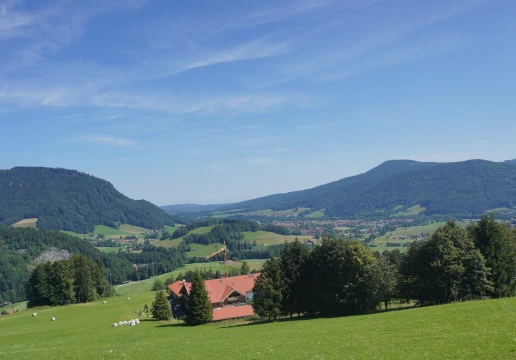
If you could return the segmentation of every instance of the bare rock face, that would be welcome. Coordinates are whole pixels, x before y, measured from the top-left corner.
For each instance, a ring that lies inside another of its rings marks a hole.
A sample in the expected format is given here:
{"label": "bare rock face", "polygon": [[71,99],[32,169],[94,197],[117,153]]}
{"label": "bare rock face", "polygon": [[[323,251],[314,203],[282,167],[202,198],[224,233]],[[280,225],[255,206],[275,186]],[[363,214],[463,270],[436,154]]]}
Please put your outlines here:
{"label": "bare rock face", "polygon": [[33,264],[36,265],[40,263],[51,262],[53,262],[61,260],[65,260],[71,258],[72,255],[66,250],[50,249],[52,250],[49,250],[44,252],[34,260]]}

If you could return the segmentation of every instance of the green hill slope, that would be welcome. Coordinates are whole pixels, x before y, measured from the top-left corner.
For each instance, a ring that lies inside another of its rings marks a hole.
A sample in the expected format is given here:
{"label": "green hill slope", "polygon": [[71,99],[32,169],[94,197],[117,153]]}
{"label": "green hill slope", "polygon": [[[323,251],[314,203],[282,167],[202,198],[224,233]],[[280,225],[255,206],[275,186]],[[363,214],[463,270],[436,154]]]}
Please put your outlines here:
{"label": "green hill slope", "polygon": [[10,225],[24,219],[38,218],[38,228],[43,229],[65,230],[80,233],[91,233],[96,225],[104,225],[111,226],[116,223],[129,224],[151,229],[160,229],[165,225],[174,225],[174,219],[158,207],[144,200],[135,201],[118,192],[111,183],[77,171],[61,169],[34,167],[17,167],[10,170],[0,170],[0,224]]}
{"label": "green hill slope", "polygon": [[[125,296],[107,299],[107,304],[97,301],[86,305],[36,309],[0,318],[0,340],[3,345],[0,349],[0,359],[30,359],[36,354],[39,359],[90,359],[119,358],[145,360],[170,358],[172,352],[174,358],[189,359],[235,359],[235,354],[244,359],[513,359],[516,352],[516,343],[514,339],[514,324],[516,320],[516,298],[479,301],[387,312],[370,315],[327,319],[323,318],[250,325],[243,320],[209,324],[196,327],[187,327],[180,321],[164,322],[145,320],[135,327],[124,326],[112,328],[111,323],[136,318],[135,310],[152,303],[154,292],[129,295],[131,300],[127,301]],[[56,321],[49,321],[50,317],[55,317]],[[35,311],[38,317],[30,316]]]}
{"label": "green hill slope", "polygon": [[516,168],[514,160],[500,163],[478,160],[451,163],[423,163],[406,160],[399,160],[386,162],[363,174],[347,178],[311,189],[283,194],[278,194],[234,204],[225,210],[238,209],[240,213],[256,211],[260,209],[279,210],[300,207],[311,208],[305,215],[324,209],[324,215],[329,217],[382,216],[412,216],[418,213],[461,216],[482,214],[491,209],[504,207],[509,208],[516,206]]}

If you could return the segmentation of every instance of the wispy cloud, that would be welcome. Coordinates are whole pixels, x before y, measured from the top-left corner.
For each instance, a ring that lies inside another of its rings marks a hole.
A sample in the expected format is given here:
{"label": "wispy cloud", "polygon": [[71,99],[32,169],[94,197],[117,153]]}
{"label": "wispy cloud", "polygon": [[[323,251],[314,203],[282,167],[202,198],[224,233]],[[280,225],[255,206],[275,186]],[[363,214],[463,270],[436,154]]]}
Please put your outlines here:
{"label": "wispy cloud", "polygon": [[127,139],[117,137],[101,135],[86,135],[73,139],[75,141],[87,142],[100,144],[114,146],[129,147],[136,146],[138,143],[135,141]]}

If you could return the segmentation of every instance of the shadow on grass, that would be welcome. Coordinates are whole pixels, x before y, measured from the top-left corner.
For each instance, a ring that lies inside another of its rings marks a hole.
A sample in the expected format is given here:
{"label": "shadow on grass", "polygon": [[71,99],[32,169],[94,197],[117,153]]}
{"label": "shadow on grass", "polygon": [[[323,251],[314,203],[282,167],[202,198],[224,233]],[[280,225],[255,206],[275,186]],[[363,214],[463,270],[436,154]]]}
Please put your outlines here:
{"label": "shadow on grass", "polygon": [[223,326],[223,322],[220,322],[221,327],[218,329],[223,329],[243,327],[273,323],[294,322],[303,321],[307,321],[319,319],[331,319],[347,317],[351,317],[364,316],[384,313],[391,312],[413,309],[420,306],[408,306],[406,307],[393,308],[387,309],[383,309],[372,312],[362,314],[344,315],[328,315],[306,316],[295,316],[292,318],[280,318],[275,321],[269,321],[268,319],[250,320],[246,323],[234,324],[228,324],[227,326]]}

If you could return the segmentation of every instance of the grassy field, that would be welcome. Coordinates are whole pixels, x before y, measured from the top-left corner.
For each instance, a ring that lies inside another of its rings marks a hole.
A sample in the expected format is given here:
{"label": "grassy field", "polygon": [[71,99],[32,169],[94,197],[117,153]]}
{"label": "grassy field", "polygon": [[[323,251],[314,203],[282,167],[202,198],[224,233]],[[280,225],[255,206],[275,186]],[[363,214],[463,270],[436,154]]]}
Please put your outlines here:
{"label": "grassy field", "polygon": [[96,225],[95,228],[94,232],[96,235],[101,234],[102,234],[107,237],[115,237],[124,236],[135,235],[132,233],[128,232],[117,229],[103,225]]}
{"label": "grassy field", "polygon": [[119,247],[95,247],[99,250],[104,253],[114,253],[119,252],[117,251],[123,248]]}
{"label": "grassy field", "polygon": [[262,231],[255,232],[244,232],[244,240],[253,243],[255,240],[258,245],[274,245],[283,244],[285,241],[290,242],[294,241],[297,237],[301,241],[307,240],[313,238],[312,236],[288,236],[280,235],[275,233]]}
{"label": "grassy field", "polygon": [[317,218],[321,218],[325,216],[325,209],[321,209],[311,213],[305,216],[307,218],[312,218],[316,219]]}
{"label": "grassy field", "polygon": [[182,242],[183,238],[181,238],[183,237],[171,240],[162,240],[154,242],[153,245],[157,246],[168,247],[177,247]]}
{"label": "grassy field", "polygon": [[144,228],[127,224],[124,224],[120,226],[120,231],[121,231],[135,235],[149,232],[149,230]]}
{"label": "grassy field", "polygon": [[418,204],[414,206],[413,206],[406,210],[409,210],[405,212],[399,212],[399,213],[394,215],[395,217],[406,216],[413,216],[425,211],[427,209],[423,207],[422,207]]}
{"label": "grassy field", "polygon": [[207,245],[192,243],[193,244],[189,244],[191,251],[190,251],[186,253],[188,257],[204,257],[214,252],[222,247],[222,245],[217,243]]}
{"label": "grassy field", "polygon": [[[262,324],[249,324],[242,320],[216,323],[195,327],[185,327],[181,321],[163,322],[144,320],[136,327],[111,327],[111,323],[136,318],[136,309],[141,309],[145,303],[150,304],[155,295],[150,292],[131,295],[130,302],[125,297],[109,298],[106,305],[99,301],[84,305],[36,309],[0,318],[0,359],[136,359],[140,360],[173,358],[186,359],[301,359],[514,359],[516,355],[516,342],[514,336],[514,325],[516,321],[516,298],[460,303],[441,306],[408,309],[361,316],[288,321]],[[38,317],[32,317],[31,312],[38,312]],[[49,317],[55,317],[56,321],[50,322]]]}
{"label": "grassy field", "polygon": [[388,241],[402,243],[409,242],[414,241],[410,239],[394,239],[394,237],[404,236],[409,235],[409,236],[414,235],[425,233],[431,234],[436,231],[438,227],[444,226],[447,223],[443,222],[437,222],[426,225],[402,228],[397,228],[396,230],[374,240],[373,243],[377,245],[385,245]]}
{"label": "grassy field", "polygon": [[36,218],[28,218],[30,219],[25,219],[18,222],[12,225],[12,227],[17,228],[37,228],[37,223],[38,219]]}
{"label": "grassy field", "polygon": [[[224,271],[224,266],[219,262],[210,262],[206,263],[200,263],[188,264],[184,267],[175,270],[175,271],[154,277],[154,278],[117,286],[116,288],[116,293],[122,296],[125,296],[150,292],[156,278],[164,281],[171,277],[175,278],[181,273],[187,272],[185,271],[198,269],[199,270],[205,269],[206,270],[212,269],[214,272],[218,270],[222,272]],[[244,260],[248,263],[251,270],[260,270],[265,260],[257,259],[251,259],[249,260]],[[240,268],[243,262],[236,262],[228,265],[228,270],[232,268]]]}

